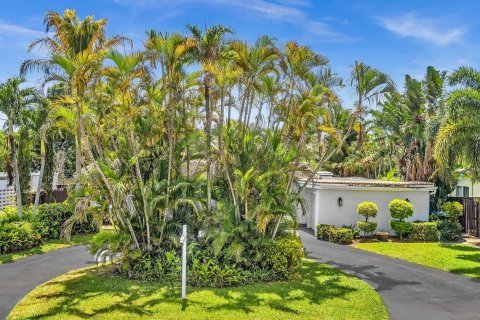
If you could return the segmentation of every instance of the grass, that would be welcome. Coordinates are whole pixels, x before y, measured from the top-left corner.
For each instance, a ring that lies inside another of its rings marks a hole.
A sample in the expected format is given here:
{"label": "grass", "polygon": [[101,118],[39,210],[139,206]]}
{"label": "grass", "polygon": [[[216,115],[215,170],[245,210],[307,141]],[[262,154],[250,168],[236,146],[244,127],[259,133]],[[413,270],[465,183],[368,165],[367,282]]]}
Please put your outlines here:
{"label": "grass", "polygon": [[86,318],[105,319],[219,319],[270,319],[274,320],[291,319],[388,319],[388,314],[385,306],[379,295],[365,283],[334,268],[311,260],[304,260],[301,280],[285,282],[265,283],[229,288],[187,288],[188,300],[182,303],[179,288],[172,288],[167,285],[129,280],[105,272],[103,268],[92,267],[75,271],[59,277],[33,290],[14,308],[7,319],[82,319]]}
{"label": "grass", "polygon": [[413,243],[391,242],[367,242],[354,244],[353,246],[360,249],[408,261],[422,265],[454,273],[463,275],[474,278],[480,278],[480,249],[470,245],[449,243]]}
{"label": "grass", "polygon": [[71,241],[61,240],[48,240],[37,246],[28,250],[20,251],[12,253],[4,254],[0,254],[0,264],[9,262],[29,256],[36,254],[41,254],[53,250],[80,244],[88,244],[94,235],[90,234],[88,235],[77,235],[71,237]]}

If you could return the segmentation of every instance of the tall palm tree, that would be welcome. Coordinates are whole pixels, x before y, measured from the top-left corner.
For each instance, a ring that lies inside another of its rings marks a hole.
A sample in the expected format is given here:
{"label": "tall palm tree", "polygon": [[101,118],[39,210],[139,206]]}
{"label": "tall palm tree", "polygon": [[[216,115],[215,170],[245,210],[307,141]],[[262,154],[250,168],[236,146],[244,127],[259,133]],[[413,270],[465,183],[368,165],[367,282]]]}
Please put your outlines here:
{"label": "tall palm tree", "polygon": [[356,97],[355,104],[355,114],[359,121],[359,140],[358,147],[361,148],[364,135],[364,117],[368,114],[370,104],[377,103],[383,99],[386,94],[395,92],[395,85],[391,78],[386,74],[377,69],[376,69],[361,62],[356,61],[352,67],[350,78],[350,85],[354,91]]}
{"label": "tall palm tree", "polygon": [[446,101],[446,105],[447,109],[436,137],[434,149],[434,156],[443,171],[448,171],[447,169],[456,163],[461,162],[464,166],[468,166],[473,172],[474,179],[479,179],[480,160],[479,156],[480,144],[480,119],[478,116],[480,109],[480,72],[472,68],[462,67],[456,70],[449,76],[448,81],[450,85],[461,87],[452,91],[449,95]]}
{"label": "tall palm tree", "polygon": [[120,112],[124,115],[126,130],[126,135],[134,165],[136,178],[142,199],[142,204],[145,221],[147,236],[147,247],[151,248],[150,233],[150,221],[147,200],[147,193],[144,182],[139,160],[138,140],[135,133],[134,123],[138,115],[139,110],[135,104],[136,100],[134,96],[138,93],[138,89],[141,84],[143,79],[148,79],[150,75],[148,70],[144,64],[144,57],[142,53],[135,52],[125,56],[113,50],[107,57],[114,65],[111,67],[106,67],[103,72],[110,82],[109,85],[113,88],[112,92],[114,101],[112,102],[118,105]]}
{"label": "tall palm tree", "polygon": [[191,37],[194,42],[194,46],[192,49],[192,55],[194,59],[201,64],[203,75],[204,97],[205,111],[206,115],[205,120],[206,146],[206,162],[207,184],[207,212],[209,212],[211,207],[211,197],[212,179],[211,174],[212,152],[211,153],[212,143],[211,129],[212,119],[212,112],[210,103],[211,97],[211,87],[212,75],[209,70],[211,65],[215,65],[221,59],[221,53],[224,48],[226,34],[233,32],[228,28],[222,25],[217,25],[207,28],[203,33],[198,26],[187,25]]}
{"label": "tall palm tree", "polygon": [[22,78],[10,78],[5,82],[0,84],[0,111],[4,113],[7,118],[9,147],[10,145],[13,161],[13,173],[15,181],[16,201],[17,205],[18,215],[21,219],[22,215],[22,192],[20,182],[18,159],[16,145],[14,135],[14,126],[18,125],[22,127],[22,116],[27,106],[35,101],[36,93],[34,89],[30,88],[19,88],[26,81]]}
{"label": "tall palm tree", "polygon": [[39,71],[45,74],[45,83],[52,81],[65,83],[68,87],[68,94],[73,101],[74,110],[77,124],[74,130],[76,141],[76,189],[80,189],[80,179],[82,164],[82,144],[80,131],[83,125],[82,115],[87,87],[98,70],[105,55],[113,48],[125,42],[127,39],[121,36],[115,36],[108,38],[106,34],[107,19],[94,20],[93,16],[88,16],[83,20],[79,19],[75,10],[67,9],[63,15],[52,11],[48,12],[44,21],[48,35],[44,38],[37,40],[30,44],[29,50],[39,47],[47,48],[49,57],[45,59],[33,59],[23,62],[20,69],[22,74],[32,71]]}

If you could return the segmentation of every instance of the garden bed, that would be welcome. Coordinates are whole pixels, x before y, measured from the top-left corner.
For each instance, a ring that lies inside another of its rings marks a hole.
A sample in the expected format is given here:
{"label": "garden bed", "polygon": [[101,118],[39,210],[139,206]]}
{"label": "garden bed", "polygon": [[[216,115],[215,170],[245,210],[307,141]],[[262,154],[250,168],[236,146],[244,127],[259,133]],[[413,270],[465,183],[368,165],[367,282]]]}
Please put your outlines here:
{"label": "garden bed", "polygon": [[331,267],[311,260],[304,260],[301,272],[303,280],[283,282],[266,283],[218,289],[188,288],[188,302],[181,301],[179,288],[155,283],[129,280],[111,274],[107,268],[93,267],[79,270],[66,274],[38,287],[27,295],[13,310],[7,319],[82,319],[92,317],[98,319],[282,319],[388,319],[388,313],[384,304],[379,295],[370,286],[356,278]]}

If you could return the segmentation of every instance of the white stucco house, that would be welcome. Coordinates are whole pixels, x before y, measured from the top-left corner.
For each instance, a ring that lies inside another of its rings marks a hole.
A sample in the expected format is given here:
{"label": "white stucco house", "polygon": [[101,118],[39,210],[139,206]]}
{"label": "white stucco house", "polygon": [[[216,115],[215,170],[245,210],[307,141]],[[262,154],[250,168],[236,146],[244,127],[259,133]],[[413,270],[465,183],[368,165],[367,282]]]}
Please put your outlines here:
{"label": "white stucco house", "polygon": [[429,218],[429,197],[437,190],[432,183],[424,182],[407,182],[378,180],[355,177],[334,177],[330,172],[321,172],[303,191],[303,196],[305,200],[306,214],[299,210],[297,216],[299,223],[304,225],[308,228],[315,230],[317,224],[328,224],[339,227],[343,225],[352,226],[364,218],[356,213],[357,205],[362,202],[369,201],[377,204],[379,211],[377,217],[368,221],[378,222],[378,230],[384,230],[393,233],[390,227],[391,218],[388,209],[389,202],[394,199],[402,199],[411,202],[414,207],[414,214],[408,221],[422,220],[427,222]]}
{"label": "white stucco house", "polygon": [[455,188],[451,194],[448,195],[451,197],[480,197],[480,182],[476,181],[476,182],[473,181],[467,169],[460,169],[455,171],[459,176],[457,183]]}

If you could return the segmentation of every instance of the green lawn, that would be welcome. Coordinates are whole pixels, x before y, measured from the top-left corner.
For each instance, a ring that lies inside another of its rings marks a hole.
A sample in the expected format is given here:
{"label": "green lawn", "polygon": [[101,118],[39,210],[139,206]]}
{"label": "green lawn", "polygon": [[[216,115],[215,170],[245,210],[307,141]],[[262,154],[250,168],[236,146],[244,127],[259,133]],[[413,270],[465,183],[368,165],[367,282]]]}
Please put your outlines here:
{"label": "green lawn", "polygon": [[388,313],[379,295],[365,283],[334,268],[311,260],[305,260],[302,269],[302,280],[296,281],[258,284],[231,288],[216,289],[188,288],[188,302],[181,303],[179,288],[172,288],[167,285],[134,281],[107,274],[100,268],[92,267],[75,271],[59,277],[33,290],[14,308],[8,319],[81,319],[93,317],[97,319],[202,319],[268,319],[272,320],[291,319],[388,319]]}
{"label": "green lawn", "polygon": [[373,242],[369,243],[359,243],[352,246],[365,250],[408,261],[430,267],[475,278],[480,278],[480,249],[470,245],[446,243],[428,243]]}
{"label": "green lawn", "polygon": [[61,240],[48,240],[36,247],[26,250],[13,253],[4,254],[0,254],[0,264],[23,258],[35,254],[39,254],[47,252],[53,250],[57,249],[71,246],[79,244],[88,244],[93,237],[93,235],[75,235],[77,236],[72,236],[71,241]]}

